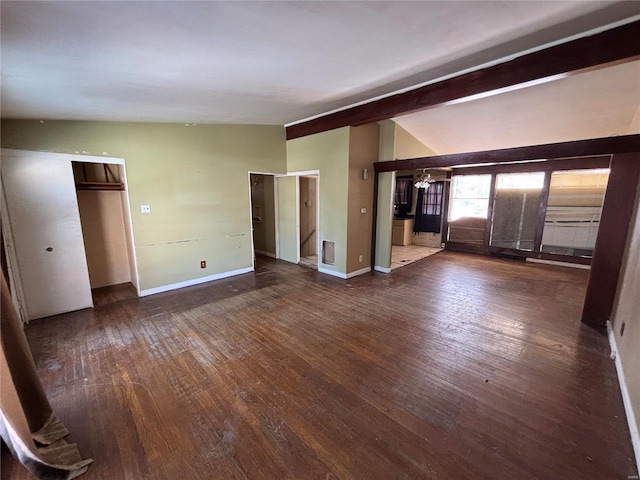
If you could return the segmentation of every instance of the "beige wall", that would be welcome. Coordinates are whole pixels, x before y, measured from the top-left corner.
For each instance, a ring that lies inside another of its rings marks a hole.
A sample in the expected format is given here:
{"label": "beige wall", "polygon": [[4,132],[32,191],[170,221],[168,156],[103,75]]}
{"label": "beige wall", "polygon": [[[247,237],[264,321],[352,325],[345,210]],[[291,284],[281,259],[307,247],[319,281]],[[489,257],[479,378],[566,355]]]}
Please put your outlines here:
{"label": "beige wall", "polygon": [[[350,128],[349,151],[349,178],[347,254],[347,274],[360,270],[371,267],[371,244],[374,176],[373,169],[373,163],[378,159],[380,128],[376,123]],[[363,179],[363,172],[365,168],[369,171],[368,179]],[[361,213],[362,208],[366,209],[366,213]]]}
{"label": "beige wall", "polygon": [[259,205],[262,213],[262,222],[253,222],[254,246],[255,250],[259,253],[276,254],[275,210],[274,198],[274,177],[270,175],[251,175],[252,180],[258,180],[252,184],[251,191],[252,205]]}
{"label": "beige wall", "polygon": [[429,148],[399,125],[395,124],[394,156],[393,160],[423,157],[437,155],[434,151]]}
{"label": "beige wall", "polygon": [[[319,194],[320,198],[319,229],[320,241],[331,241],[335,243],[335,265],[324,265],[319,257],[319,268],[345,274],[347,265],[347,217],[349,174],[349,148],[350,126],[337,129],[291,140],[286,142],[287,156],[287,172],[294,172],[319,170]],[[294,194],[293,198],[278,200],[288,204],[297,202]],[[282,226],[280,224],[280,241],[284,243]]]}
{"label": "beige wall", "polygon": [[[142,290],[236,270],[252,266],[250,205],[248,170],[284,173],[286,169],[285,131],[281,126],[198,125],[101,122],[8,120],[2,122],[2,147],[7,148],[102,155],[125,158],[128,179],[135,248]],[[151,214],[140,214],[140,204],[151,204]],[[200,260],[207,260],[207,269],[200,269]]]}
{"label": "beige wall", "polygon": [[628,134],[636,134],[640,133],[640,108],[639,106],[635,114],[629,129]]}
{"label": "beige wall", "polygon": [[[637,292],[640,292],[640,188],[635,203],[634,219],[630,227],[628,240],[618,290],[617,298],[612,317],[613,329],[624,374],[638,430],[640,430],[640,296]],[[620,335],[623,322],[625,326],[624,335]]]}
{"label": "beige wall", "polygon": [[77,195],[91,288],[96,288],[130,282],[129,260],[120,191],[78,191]]}

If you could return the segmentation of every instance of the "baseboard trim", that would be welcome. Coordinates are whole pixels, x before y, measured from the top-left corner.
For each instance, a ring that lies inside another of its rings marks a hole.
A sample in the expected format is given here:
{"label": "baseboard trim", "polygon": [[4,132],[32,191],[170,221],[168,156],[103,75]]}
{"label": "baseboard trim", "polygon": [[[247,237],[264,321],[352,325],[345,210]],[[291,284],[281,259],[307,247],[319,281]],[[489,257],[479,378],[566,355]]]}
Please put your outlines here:
{"label": "baseboard trim", "polygon": [[326,274],[340,278],[345,279],[347,279],[347,275],[344,273],[333,270],[326,269],[321,267],[318,267],[318,272]]}
{"label": "baseboard trim", "polygon": [[575,263],[564,262],[551,260],[539,259],[529,257],[524,261],[528,262],[542,264],[552,265],[571,268],[590,270],[591,269],[590,265],[579,264]]}
{"label": "baseboard trim", "polygon": [[347,279],[351,278],[368,273],[371,271],[371,267],[366,267],[361,269],[347,274],[346,277]]}
{"label": "baseboard trim", "polygon": [[389,273],[391,272],[391,268],[384,267],[380,266],[374,266],[374,270],[378,272],[385,273]]}
{"label": "baseboard trim", "polygon": [[254,253],[262,255],[276,259],[276,254],[264,251],[259,250],[255,250]]}
{"label": "baseboard trim", "polygon": [[611,323],[608,320],[607,325],[608,336],[611,349],[611,357],[615,359],[615,364],[622,396],[633,448],[636,460],[636,465],[640,467],[640,435],[637,424],[625,378],[622,363],[619,355],[615,335]]}
{"label": "baseboard trim", "polygon": [[224,272],[194,279],[176,283],[147,289],[140,291],[140,297],[161,293],[186,287],[221,279],[222,279],[251,272],[255,269],[252,267],[248,267],[246,268]]}

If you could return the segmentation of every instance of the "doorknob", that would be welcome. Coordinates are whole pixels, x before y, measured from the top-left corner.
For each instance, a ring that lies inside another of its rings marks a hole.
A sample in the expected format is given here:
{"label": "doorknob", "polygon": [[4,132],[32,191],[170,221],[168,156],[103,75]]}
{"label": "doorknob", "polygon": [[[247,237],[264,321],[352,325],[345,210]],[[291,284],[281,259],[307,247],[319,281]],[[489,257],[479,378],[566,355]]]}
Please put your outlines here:
{"label": "doorknob", "polygon": [[48,247],[47,246],[46,251],[51,252],[53,251],[53,248],[52,247]]}

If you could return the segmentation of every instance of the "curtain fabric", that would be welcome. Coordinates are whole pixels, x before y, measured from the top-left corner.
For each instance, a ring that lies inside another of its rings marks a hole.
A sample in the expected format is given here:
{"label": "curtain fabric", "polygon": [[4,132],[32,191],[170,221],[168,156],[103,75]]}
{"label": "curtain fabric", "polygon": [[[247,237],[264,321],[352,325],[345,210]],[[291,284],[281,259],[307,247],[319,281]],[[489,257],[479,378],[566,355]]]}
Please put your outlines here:
{"label": "curtain fabric", "polygon": [[396,180],[396,185],[394,203],[397,205],[408,205],[411,209],[410,205],[412,200],[413,182],[413,177],[406,178],[402,177],[398,177]]}
{"label": "curtain fabric", "polygon": [[5,276],[2,275],[1,283],[0,353],[0,435],[15,457],[39,479],[63,480],[72,479],[85,472],[93,459],[82,459],[76,444],[68,444],[63,438],[70,434],[58,419],[54,415],[38,376],[24,332],[22,324],[13,304]]}
{"label": "curtain fabric", "polygon": [[394,198],[395,208],[394,214],[402,218],[406,218],[412,208],[414,183],[413,176],[409,177],[396,177],[396,186]]}
{"label": "curtain fabric", "polygon": [[441,229],[442,209],[442,199],[444,186],[444,182],[433,182],[428,189],[419,189],[418,194],[416,210],[416,214],[414,222],[414,233],[425,232],[440,233]]}

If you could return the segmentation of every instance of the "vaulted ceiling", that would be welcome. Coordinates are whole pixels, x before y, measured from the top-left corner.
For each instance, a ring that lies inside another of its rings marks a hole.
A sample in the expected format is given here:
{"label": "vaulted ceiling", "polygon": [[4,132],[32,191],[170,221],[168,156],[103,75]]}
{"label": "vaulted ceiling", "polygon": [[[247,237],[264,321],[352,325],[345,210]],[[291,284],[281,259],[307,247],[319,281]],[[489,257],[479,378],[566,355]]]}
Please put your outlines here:
{"label": "vaulted ceiling", "polygon": [[[1,2],[2,117],[21,118],[214,123],[286,124],[459,72],[628,18],[640,13],[639,2],[510,2],[50,2]],[[638,62],[615,67],[609,73],[591,72],[552,83],[463,104],[435,108],[396,120],[438,153],[496,146],[488,139],[502,134],[508,144],[540,143],[549,135],[532,132],[526,136],[519,134],[534,122],[544,122],[554,129],[581,130],[559,133],[557,137],[628,133],[640,105]],[[595,129],[594,121],[604,125]]]}
{"label": "vaulted ceiling", "polygon": [[633,61],[574,75],[514,91],[451,105],[445,105],[394,118],[395,121],[439,155],[588,139],[640,133],[640,61]]}

